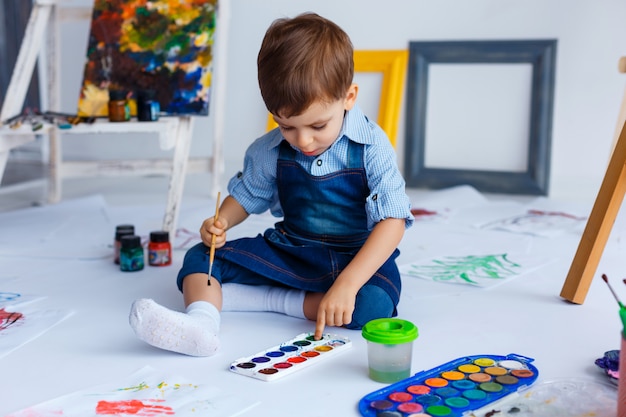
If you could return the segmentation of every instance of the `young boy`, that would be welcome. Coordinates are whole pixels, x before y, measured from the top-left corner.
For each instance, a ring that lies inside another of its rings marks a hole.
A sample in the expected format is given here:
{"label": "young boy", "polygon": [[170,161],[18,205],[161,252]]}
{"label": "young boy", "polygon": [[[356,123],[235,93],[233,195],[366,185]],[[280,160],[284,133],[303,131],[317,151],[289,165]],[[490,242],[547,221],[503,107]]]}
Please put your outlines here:
{"label": "young boy", "polygon": [[[177,280],[186,306],[185,313],[172,311],[148,299],[135,300],[131,309],[130,323],[139,338],[156,347],[193,356],[211,356],[219,347],[220,311],[272,311],[316,321],[314,337],[319,340],[326,326],[340,326],[358,330],[371,319],[395,316],[401,288],[400,276],[395,261],[399,254],[397,247],[413,218],[403,179],[397,167],[394,151],[383,131],[366,117],[355,104],[358,88],[354,81],[353,47],[347,34],[334,23],[315,14],[307,13],[291,19],[277,19],[266,32],[258,57],[258,79],[263,100],[279,127],[254,141],[246,151],[243,170],[229,181],[229,195],[222,203],[217,221],[212,217],[204,221],[200,230],[202,241],[187,252]],[[268,211],[283,219],[262,235],[226,242],[226,231],[245,220],[250,214]],[[209,247],[214,236],[216,249],[212,276],[208,277]]]}

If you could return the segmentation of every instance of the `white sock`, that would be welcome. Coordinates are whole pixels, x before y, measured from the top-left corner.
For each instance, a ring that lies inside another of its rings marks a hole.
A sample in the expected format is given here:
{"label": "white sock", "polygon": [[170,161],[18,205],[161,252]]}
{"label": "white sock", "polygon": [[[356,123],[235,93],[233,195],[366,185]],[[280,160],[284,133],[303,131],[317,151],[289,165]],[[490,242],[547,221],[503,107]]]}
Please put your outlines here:
{"label": "white sock", "polygon": [[216,324],[216,330],[219,330],[221,322],[220,312],[214,305],[206,301],[197,301],[190,304],[186,307],[185,312],[189,315],[197,317],[201,319],[207,317],[213,320]]}
{"label": "white sock", "polygon": [[219,349],[219,339],[218,335],[220,320],[219,310],[210,303],[201,301],[190,304],[187,308],[187,313],[177,312],[166,308],[149,299],[139,299],[132,304],[129,321],[132,328],[140,339],[153,346],[163,349],[194,356],[211,356]]}
{"label": "white sock", "polygon": [[272,287],[266,286],[255,286],[230,283],[222,284],[222,311],[266,311],[265,301],[268,291]]}
{"label": "white sock", "polygon": [[304,314],[303,307],[304,299],[306,291],[288,288],[269,286],[261,286],[247,285],[232,283],[227,283],[222,285],[223,304],[222,311],[269,311],[276,312],[299,318],[306,318]]}

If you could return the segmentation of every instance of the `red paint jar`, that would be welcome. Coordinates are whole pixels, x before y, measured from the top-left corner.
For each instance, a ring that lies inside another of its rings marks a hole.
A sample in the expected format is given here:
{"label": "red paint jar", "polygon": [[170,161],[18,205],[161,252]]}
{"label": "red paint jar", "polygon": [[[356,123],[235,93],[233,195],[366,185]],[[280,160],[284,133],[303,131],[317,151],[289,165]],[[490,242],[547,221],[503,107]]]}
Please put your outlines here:
{"label": "red paint jar", "polygon": [[169,240],[169,233],[166,231],[154,231],[150,233],[150,241],[148,247],[148,253],[149,265],[154,266],[166,266],[171,264],[172,260],[172,255],[171,244]]}

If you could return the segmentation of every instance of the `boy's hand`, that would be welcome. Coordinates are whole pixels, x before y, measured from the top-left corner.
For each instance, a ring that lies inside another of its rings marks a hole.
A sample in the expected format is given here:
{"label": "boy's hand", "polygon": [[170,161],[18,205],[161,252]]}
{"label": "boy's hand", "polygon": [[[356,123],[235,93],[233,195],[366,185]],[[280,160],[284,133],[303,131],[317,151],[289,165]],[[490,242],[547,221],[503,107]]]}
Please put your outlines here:
{"label": "boy's hand", "polygon": [[354,311],[356,295],[346,289],[339,289],[336,282],[325,295],[319,305],[317,315],[316,327],[314,335],[314,340],[321,340],[325,326],[342,326],[348,324],[352,321],[352,315]]}
{"label": "boy's hand", "polygon": [[211,245],[213,234],[216,237],[215,242],[215,248],[220,248],[225,244],[226,240],[226,230],[228,226],[227,223],[222,217],[218,218],[216,223],[214,217],[212,217],[204,220],[200,229],[200,235],[203,243],[208,247],[212,246]]}

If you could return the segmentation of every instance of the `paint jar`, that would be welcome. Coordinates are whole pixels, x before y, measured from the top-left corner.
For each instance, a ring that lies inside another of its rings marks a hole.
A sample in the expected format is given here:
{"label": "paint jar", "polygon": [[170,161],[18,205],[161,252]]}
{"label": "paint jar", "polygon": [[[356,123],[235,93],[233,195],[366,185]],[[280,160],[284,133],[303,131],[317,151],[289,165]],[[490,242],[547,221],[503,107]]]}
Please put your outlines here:
{"label": "paint jar", "polygon": [[120,267],[121,271],[138,271],[143,269],[145,264],[144,257],[144,250],[139,236],[133,235],[126,235],[121,238],[120,259]]}
{"label": "paint jar", "polygon": [[370,321],[362,328],[362,335],[367,342],[369,375],[374,381],[385,383],[393,383],[409,377],[411,373],[413,342],[418,336],[418,328],[412,323],[405,320],[393,318],[383,318]]}
{"label": "paint jar", "polygon": [[114,263],[119,265],[120,261],[120,256],[121,240],[122,236],[127,235],[134,235],[135,231],[133,225],[129,224],[124,224],[116,226],[114,241]]}
{"label": "paint jar", "polygon": [[127,98],[127,93],[122,90],[109,90],[109,96],[108,111],[109,121],[114,122],[121,122],[130,120],[130,107]]}
{"label": "paint jar", "polygon": [[149,265],[154,266],[166,266],[171,264],[172,260],[172,255],[171,244],[169,240],[169,233],[166,231],[154,231],[150,233],[150,241],[148,247],[148,255]]}
{"label": "paint jar", "polygon": [[137,106],[137,121],[157,121],[159,118],[160,108],[160,104],[155,98],[155,94],[154,90],[141,90],[137,92],[136,102]]}

